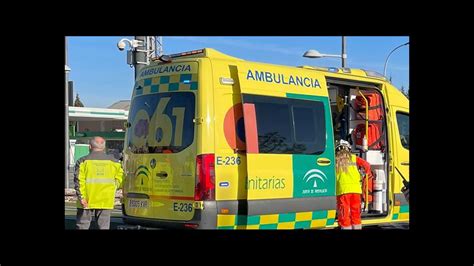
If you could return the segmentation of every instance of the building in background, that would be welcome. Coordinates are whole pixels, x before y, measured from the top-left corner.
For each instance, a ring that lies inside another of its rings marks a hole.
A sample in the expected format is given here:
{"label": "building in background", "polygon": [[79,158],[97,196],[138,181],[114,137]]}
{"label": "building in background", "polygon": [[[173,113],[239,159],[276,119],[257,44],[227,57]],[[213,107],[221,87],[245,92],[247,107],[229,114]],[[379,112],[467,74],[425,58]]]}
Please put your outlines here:
{"label": "building in background", "polygon": [[121,155],[125,136],[125,124],[127,121],[130,101],[119,101],[106,108],[79,107],[69,106],[69,121],[70,155],[69,166],[73,167],[77,159],[88,154],[88,142],[91,137],[97,136],[101,136],[106,139],[107,153],[112,154],[118,159]]}

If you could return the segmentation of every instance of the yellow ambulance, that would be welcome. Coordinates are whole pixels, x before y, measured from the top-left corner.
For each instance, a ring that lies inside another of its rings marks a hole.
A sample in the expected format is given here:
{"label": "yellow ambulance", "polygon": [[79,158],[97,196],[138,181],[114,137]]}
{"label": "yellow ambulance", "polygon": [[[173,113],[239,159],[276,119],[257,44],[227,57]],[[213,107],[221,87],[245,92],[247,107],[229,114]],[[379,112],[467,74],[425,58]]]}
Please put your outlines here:
{"label": "yellow ambulance", "polygon": [[346,138],[353,146],[352,151],[370,162],[375,177],[364,184],[362,225],[409,222],[409,205],[402,192],[403,179],[409,180],[409,100],[380,74],[367,70],[343,68],[293,67],[245,61],[207,48],[178,54],[161,56],[139,72],[133,90],[124,147],[124,167],[126,175],[123,186],[123,217],[126,224],[147,227],[205,229],[320,229],[337,227],[335,168],[335,141]]}

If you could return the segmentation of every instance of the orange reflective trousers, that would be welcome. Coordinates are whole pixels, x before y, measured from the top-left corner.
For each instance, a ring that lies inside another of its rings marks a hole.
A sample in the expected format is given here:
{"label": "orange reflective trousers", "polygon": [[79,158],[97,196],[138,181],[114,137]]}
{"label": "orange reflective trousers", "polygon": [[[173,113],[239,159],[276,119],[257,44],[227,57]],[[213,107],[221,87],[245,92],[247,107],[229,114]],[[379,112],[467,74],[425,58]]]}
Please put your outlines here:
{"label": "orange reflective trousers", "polygon": [[339,226],[343,229],[351,229],[355,227],[359,227],[360,229],[361,223],[361,194],[351,193],[347,193],[349,194],[345,194],[337,196],[338,220]]}

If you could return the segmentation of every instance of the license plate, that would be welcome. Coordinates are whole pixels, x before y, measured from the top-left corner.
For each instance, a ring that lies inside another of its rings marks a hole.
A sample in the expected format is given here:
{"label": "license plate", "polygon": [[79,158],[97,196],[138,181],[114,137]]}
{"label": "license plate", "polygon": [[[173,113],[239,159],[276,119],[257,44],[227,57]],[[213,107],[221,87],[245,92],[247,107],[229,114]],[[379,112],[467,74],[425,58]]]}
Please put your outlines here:
{"label": "license plate", "polygon": [[129,202],[129,207],[132,208],[148,208],[148,201],[146,200],[136,200],[130,199]]}

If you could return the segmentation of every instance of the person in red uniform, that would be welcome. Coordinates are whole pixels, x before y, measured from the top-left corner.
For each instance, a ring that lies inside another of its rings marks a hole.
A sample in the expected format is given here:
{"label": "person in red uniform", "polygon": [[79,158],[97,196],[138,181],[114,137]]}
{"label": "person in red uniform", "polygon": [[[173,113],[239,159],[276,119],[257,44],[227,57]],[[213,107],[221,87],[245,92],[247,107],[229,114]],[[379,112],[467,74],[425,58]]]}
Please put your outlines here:
{"label": "person in red uniform", "polygon": [[361,158],[351,153],[351,145],[346,140],[340,140],[336,146],[336,188],[338,217],[338,222],[341,229],[348,230],[352,229],[359,230],[362,228],[361,223],[361,197],[362,193],[361,180],[361,175],[358,169],[358,166],[364,168],[367,178],[371,178],[371,171],[370,164]]}

